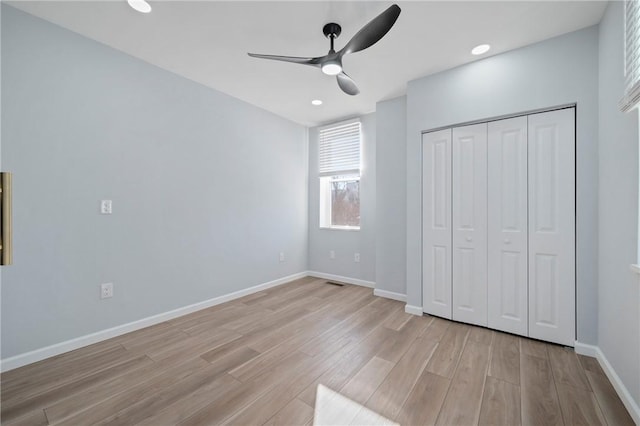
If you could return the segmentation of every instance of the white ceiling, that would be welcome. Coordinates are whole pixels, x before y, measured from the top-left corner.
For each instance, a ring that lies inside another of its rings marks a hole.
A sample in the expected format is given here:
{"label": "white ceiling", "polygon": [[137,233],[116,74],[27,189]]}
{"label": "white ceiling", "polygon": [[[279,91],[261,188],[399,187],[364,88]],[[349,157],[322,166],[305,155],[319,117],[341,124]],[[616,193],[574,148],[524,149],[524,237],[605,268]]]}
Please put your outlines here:
{"label": "white ceiling", "polygon": [[[486,57],[599,23],[607,2],[592,1],[484,2],[429,2],[421,1],[397,2],[403,11],[394,27],[381,41],[367,50],[346,56],[343,63],[346,72],[355,80],[361,92],[358,96],[345,95],[338,87],[334,77],[325,76],[318,68],[247,57],[247,52],[294,56],[320,56],[326,54],[330,45],[322,33],[324,23],[337,21],[342,27],[342,34],[335,44],[339,49],[364,25],[389,6],[391,2],[367,1],[299,2],[243,1],[150,1],[154,10],[149,14],[141,14],[131,9],[124,0],[112,1],[20,1],[8,2],[13,6],[168,70],[302,124],[311,125],[374,111],[376,102],[405,94],[407,81],[479,59],[470,54],[470,49],[479,43],[490,43],[493,47]],[[321,99],[325,103],[319,107],[311,106],[311,99]]]}

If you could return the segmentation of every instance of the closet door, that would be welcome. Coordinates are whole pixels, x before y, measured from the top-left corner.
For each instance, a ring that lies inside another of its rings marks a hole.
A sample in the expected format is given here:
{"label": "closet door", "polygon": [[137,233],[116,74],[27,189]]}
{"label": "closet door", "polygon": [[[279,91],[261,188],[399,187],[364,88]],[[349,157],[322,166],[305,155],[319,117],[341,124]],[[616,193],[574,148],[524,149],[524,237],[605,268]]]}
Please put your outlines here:
{"label": "closet door", "polygon": [[574,108],[543,113],[528,116],[529,217],[529,336],[535,338],[571,346],[575,345],[575,141]]}
{"label": "closet door", "polygon": [[527,216],[527,116],[505,119],[488,123],[488,309],[488,327],[526,336],[528,332],[527,269],[528,259],[527,253],[528,241]]}
{"label": "closet door", "polygon": [[423,310],[427,313],[451,319],[451,307],[452,283],[451,270],[452,266],[451,249],[451,129],[423,134],[423,284]]}
{"label": "closet door", "polygon": [[453,213],[452,217],[453,237],[453,320],[486,326],[487,322],[487,123],[455,128],[452,134],[452,165],[453,176],[452,183]]}

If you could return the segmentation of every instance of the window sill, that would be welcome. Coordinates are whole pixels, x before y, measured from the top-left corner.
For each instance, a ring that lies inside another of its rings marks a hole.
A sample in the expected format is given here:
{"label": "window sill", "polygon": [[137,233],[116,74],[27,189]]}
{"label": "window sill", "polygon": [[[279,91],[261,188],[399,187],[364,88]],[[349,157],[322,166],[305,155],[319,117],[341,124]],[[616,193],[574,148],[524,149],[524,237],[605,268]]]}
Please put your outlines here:
{"label": "window sill", "polygon": [[326,227],[320,226],[319,230],[339,231],[360,231],[360,227]]}
{"label": "window sill", "polygon": [[640,264],[631,264],[630,266],[630,270],[635,273],[639,275],[640,275]]}

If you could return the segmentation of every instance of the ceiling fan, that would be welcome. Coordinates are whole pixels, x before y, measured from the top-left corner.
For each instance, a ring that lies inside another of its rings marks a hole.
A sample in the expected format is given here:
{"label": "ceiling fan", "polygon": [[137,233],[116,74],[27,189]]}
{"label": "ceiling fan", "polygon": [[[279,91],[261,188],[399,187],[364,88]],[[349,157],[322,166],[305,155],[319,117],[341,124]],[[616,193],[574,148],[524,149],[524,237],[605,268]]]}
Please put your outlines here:
{"label": "ceiling fan", "polygon": [[334,51],[334,40],[341,34],[341,26],[336,23],[328,23],[323,28],[324,35],[330,39],[330,50],[326,56],[309,58],[258,54],[248,53],[250,57],[275,60],[320,67],[323,73],[336,76],[339,87],[346,93],[350,95],[357,95],[359,90],[352,79],[342,70],[342,59],[344,55],[364,50],[377,42],[390,30],[396,21],[401,11],[400,7],[394,4],[387,9],[367,24],[339,51]]}

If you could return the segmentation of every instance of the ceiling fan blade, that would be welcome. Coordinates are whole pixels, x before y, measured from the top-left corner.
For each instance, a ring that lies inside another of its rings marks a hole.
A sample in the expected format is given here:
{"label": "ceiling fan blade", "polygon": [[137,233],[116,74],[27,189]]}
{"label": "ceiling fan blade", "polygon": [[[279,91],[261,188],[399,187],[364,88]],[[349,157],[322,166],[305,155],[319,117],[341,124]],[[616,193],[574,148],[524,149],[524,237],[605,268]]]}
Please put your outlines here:
{"label": "ceiling fan blade", "polygon": [[315,66],[320,66],[321,60],[323,58],[315,58],[293,57],[288,56],[266,55],[260,54],[248,53],[249,56],[257,58],[274,60],[287,62]]}
{"label": "ceiling fan blade", "polygon": [[359,94],[359,90],[354,82],[346,73],[342,72],[336,76],[339,87],[346,93],[350,95],[355,95]]}
{"label": "ceiling fan blade", "polygon": [[340,52],[341,57],[342,56],[349,53],[354,53],[370,47],[381,39],[392,27],[395,23],[401,11],[400,7],[394,4],[387,9],[363,27],[345,46]]}

